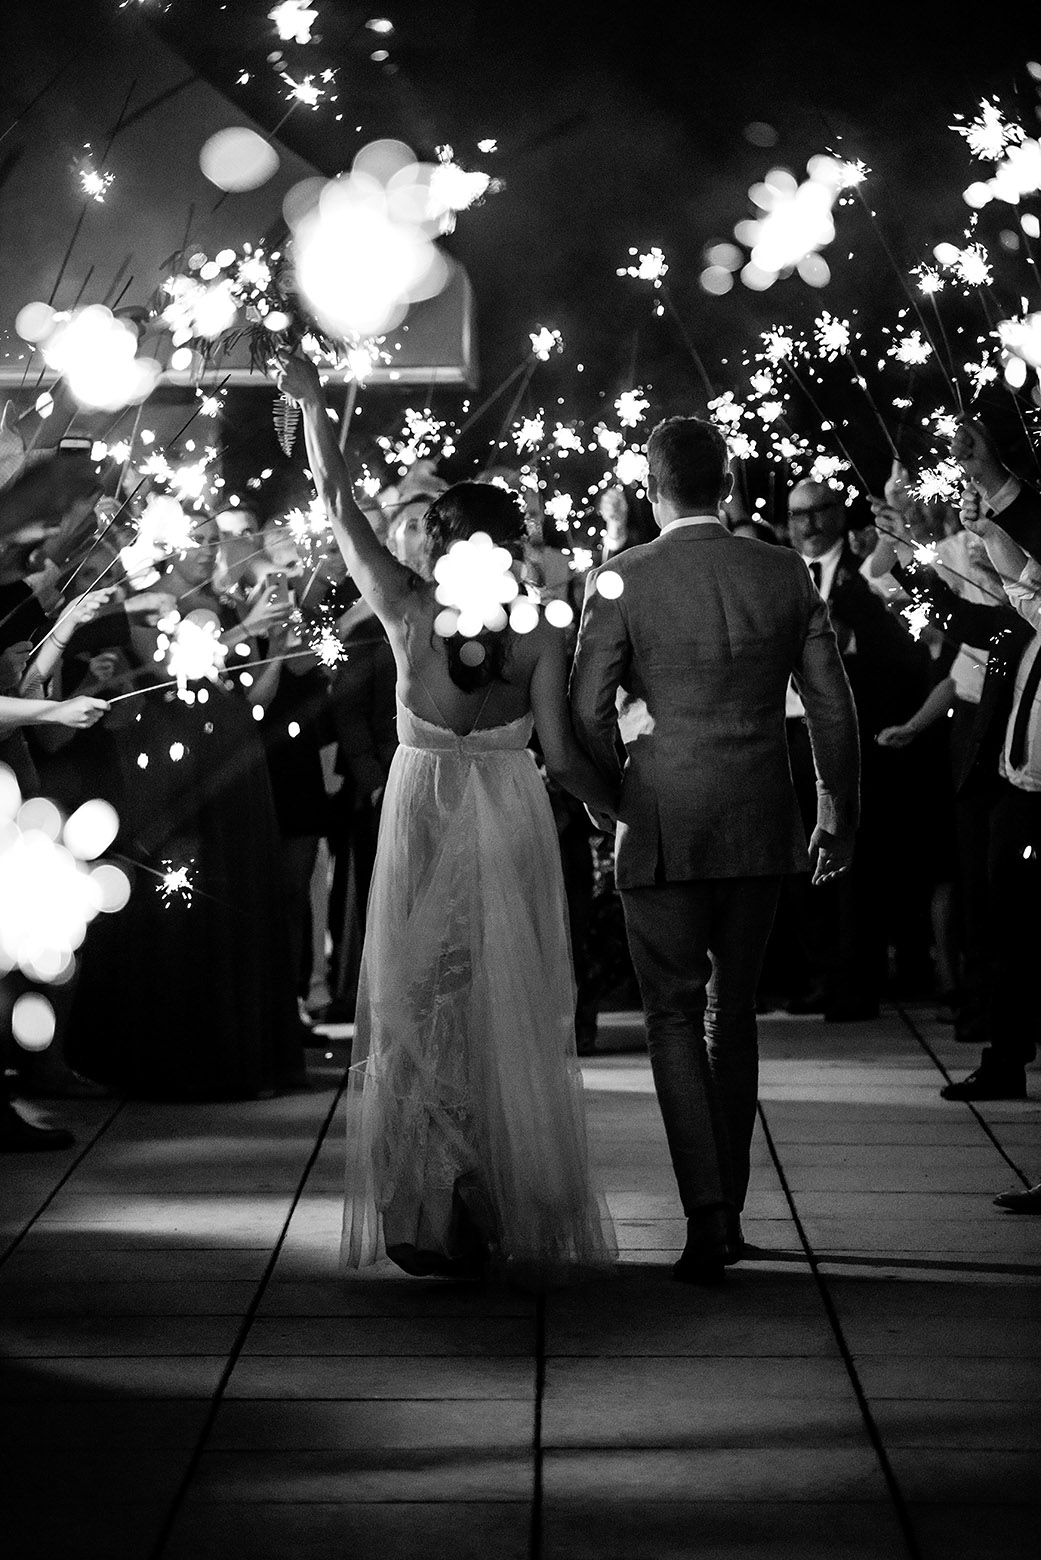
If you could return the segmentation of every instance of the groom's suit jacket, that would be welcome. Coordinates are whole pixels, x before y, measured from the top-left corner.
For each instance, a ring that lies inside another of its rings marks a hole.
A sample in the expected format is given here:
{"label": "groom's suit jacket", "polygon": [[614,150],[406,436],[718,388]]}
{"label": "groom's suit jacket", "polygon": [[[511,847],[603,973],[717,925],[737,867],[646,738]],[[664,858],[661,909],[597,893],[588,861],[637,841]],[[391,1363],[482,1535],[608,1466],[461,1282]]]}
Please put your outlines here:
{"label": "groom's suit jacket", "polygon": [[[650,543],[629,549],[589,576],[570,688],[575,735],[597,767],[621,789],[616,862],[619,889],[695,879],[775,875],[806,870],[808,854],[789,767],[785,723],[785,693],[792,676],[804,703],[818,781],[818,823],[831,831],[857,822],[859,753],[856,714],[828,613],[800,556],[785,548],[733,536],[719,523],[671,528]],[[610,569],[622,579],[623,591],[613,599],[598,592],[597,577]],[[620,731],[626,755],[622,764],[617,739]]]}

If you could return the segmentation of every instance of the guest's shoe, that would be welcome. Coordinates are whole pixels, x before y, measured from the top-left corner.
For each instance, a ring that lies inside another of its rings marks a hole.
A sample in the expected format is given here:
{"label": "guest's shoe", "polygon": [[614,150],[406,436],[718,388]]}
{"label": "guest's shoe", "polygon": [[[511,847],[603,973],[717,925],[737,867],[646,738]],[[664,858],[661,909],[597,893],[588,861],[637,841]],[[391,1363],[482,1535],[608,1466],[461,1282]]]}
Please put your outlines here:
{"label": "guest's shoe", "polygon": [[825,1008],[823,1017],[826,1023],[863,1022],[876,1020],[879,1016],[879,1007],[877,1003],[865,1002],[867,1003],[838,1003]]}
{"label": "guest's shoe", "polygon": [[62,1128],[39,1127],[24,1119],[11,1105],[0,1106],[0,1153],[44,1152],[65,1150],[74,1146],[75,1139],[72,1133]]}
{"label": "guest's shoe", "polygon": [[1002,1193],[993,1199],[994,1206],[1019,1214],[1041,1214],[1041,1182],[1029,1188]]}
{"label": "guest's shoe", "polygon": [[810,992],[791,997],[782,1004],[782,1011],[792,1016],[803,1016],[823,1014],[825,1006],[824,997],[818,992]]}
{"label": "guest's shoe", "polygon": [[717,1285],[724,1281],[727,1262],[727,1216],[723,1209],[713,1209],[699,1215],[687,1218],[687,1236],[684,1250],[672,1271],[672,1278],[679,1282],[706,1286]]}
{"label": "guest's shoe", "polygon": [[940,1097],[946,1100],[961,1101],[1021,1100],[1027,1097],[1025,1074],[1023,1069],[1004,1071],[982,1065],[961,1081],[948,1084],[940,1090]]}

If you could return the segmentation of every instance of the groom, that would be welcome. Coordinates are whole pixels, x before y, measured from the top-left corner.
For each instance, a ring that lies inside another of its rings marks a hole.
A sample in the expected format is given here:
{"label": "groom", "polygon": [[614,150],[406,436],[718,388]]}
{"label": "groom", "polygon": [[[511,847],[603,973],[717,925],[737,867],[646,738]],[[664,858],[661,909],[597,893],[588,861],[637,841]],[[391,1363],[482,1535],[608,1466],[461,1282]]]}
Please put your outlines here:
{"label": "groom", "polygon": [[648,494],[661,535],[590,573],[569,694],[576,734],[593,761],[621,791],[616,840],[616,876],[645,1011],[651,1066],[687,1224],[687,1244],[673,1276],[687,1282],[716,1282],[741,1251],[740,1212],[745,1199],[758,1090],[756,986],[783,875],[807,870],[807,849],[790,772],[785,731],[785,694],[791,676],[803,700],[818,782],[817,825],[808,846],[814,883],[833,878],[850,866],[858,806],[858,739],[854,706],[826,608],[800,555],[785,548],[731,536],[717,516],[732,487],[725,442],[711,423],[673,416],[657,425],[648,440]]}

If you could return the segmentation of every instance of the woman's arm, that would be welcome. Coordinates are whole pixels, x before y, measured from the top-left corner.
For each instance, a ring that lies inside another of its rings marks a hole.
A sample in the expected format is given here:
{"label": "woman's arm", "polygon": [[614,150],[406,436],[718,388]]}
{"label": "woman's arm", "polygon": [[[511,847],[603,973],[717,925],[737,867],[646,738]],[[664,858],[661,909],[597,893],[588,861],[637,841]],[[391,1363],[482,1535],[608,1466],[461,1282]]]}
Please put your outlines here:
{"label": "woman's arm", "polygon": [[945,716],[953,706],[955,699],[955,684],[948,676],[936,685],[916,712],[903,725],[888,727],[879,732],[876,740],[881,747],[904,748],[926,729]]}
{"label": "woman's arm", "polygon": [[402,607],[413,591],[415,576],[386,550],[374,534],[368,520],[354,500],[350,476],[333,425],[327,413],[326,399],[316,368],[307,360],[295,354],[280,366],[275,378],[280,390],[298,402],[302,408],[308,458],[318,494],[327,511],[334,535],[348,571],[366,600],[383,620],[398,621]]}
{"label": "woman's arm", "polygon": [[561,631],[544,624],[536,631],[542,635],[543,643],[531,679],[530,696],[537,732],[547,771],[552,778],[601,817],[615,820],[619,800],[617,792],[581,749],[574,735],[567,698],[567,665],[564,635]]}
{"label": "woman's arm", "polygon": [[55,724],[81,729],[91,726],[109,709],[108,701],[86,696],[77,696],[68,700],[56,701],[0,696],[0,734],[22,727]]}

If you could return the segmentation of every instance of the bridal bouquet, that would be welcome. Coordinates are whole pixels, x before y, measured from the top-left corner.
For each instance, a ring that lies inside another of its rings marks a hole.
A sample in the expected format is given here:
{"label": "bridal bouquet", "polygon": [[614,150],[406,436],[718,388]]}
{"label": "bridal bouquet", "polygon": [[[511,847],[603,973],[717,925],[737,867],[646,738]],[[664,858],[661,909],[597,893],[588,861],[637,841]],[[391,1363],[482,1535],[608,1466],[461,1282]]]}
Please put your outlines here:
{"label": "bridal bouquet", "polygon": [[[166,277],[152,300],[153,312],[171,333],[173,349],[169,365],[175,369],[218,367],[222,359],[244,341],[248,346],[252,368],[266,372],[272,360],[298,349],[320,367],[339,367],[360,352],[372,355],[372,345],[332,339],[309,313],[295,287],[291,257],[284,252],[245,243],[241,250],[223,249],[211,258],[197,249],[173,255],[164,268]],[[290,454],[299,420],[299,408],[287,397],[279,396],[274,409],[275,428],[284,454]]]}

